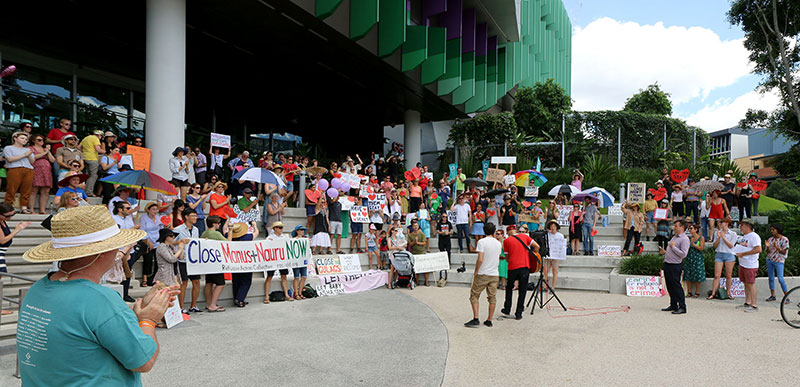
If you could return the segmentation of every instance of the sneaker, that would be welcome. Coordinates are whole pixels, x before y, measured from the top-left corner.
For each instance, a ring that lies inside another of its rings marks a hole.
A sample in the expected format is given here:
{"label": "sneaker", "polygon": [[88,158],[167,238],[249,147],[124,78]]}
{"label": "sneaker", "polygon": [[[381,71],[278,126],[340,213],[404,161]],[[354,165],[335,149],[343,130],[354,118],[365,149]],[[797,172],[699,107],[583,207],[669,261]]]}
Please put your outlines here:
{"label": "sneaker", "polygon": [[515,318],[515,320],[520,320],[522,319],[522,315],[520,314],[521,315],[516,315]]}
{"label": "sneaker", "polygon": [[480,325],[480,321],[478,318],[474,318],[464,324],[467,327],[477,327]]}
{"label": "sneaker", "polygon": [[784,300],[784,304],[788,305],[789,304],[791,303],[791,300],[787,298]]}
{"label": "sneaker", "polygon": [[488,327],[492,327],[493,325],[492,321],[488,320],[485,320],[483,324]]}
{"label": "sneaker", "polygon": [[135,302],[135,298],[134,300],[133,298],[129,296],[126,296],[123,298],[125,302]]}
{"label": "sneaker", "polygon": [[188,311],[189,310],[183,309],[181,311],[182,314],[189,314]]}
{"label": "sneaker", "polygon": [[749,306],[743,310],[745,311],[743,312],[747,312],[749,313],[754,312],[758,312],[758,307],[754,306],[747,305]]}
{"label": "sneaker", "polygon": [[191,313],[201,313],[204,312],[200,309],[196,307],[191,307],[188,311]]}
{"label": "sneaker", "polygon": [[501,312],[502,314],[507,316],[510,315],[510,310],[506,309],[501,309]]}
{"label": "sneaker", "polygon": [[771,302],[776,301],[776,297],[775,296],[771,296],[769,297],[764,301],[768,302]]}
{"label": "sneaker", "polygon": [[746,309],[751,306],[750,305],[746,303],[742,303],[744,304],[735,307],[735,309],[740,310]]}

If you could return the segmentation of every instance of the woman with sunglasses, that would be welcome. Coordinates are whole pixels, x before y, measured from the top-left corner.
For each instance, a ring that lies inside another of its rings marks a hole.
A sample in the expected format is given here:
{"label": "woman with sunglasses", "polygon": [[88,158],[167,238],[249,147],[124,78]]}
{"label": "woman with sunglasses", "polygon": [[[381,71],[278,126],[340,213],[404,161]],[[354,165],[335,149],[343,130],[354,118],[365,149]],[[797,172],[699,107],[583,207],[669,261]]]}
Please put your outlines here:
{"label": "woman with sunglasses", "polygon": [[60,198],[58,206],[57,212],[60,212],[66,209],[78,207],[80,202],[80,197],[74,192],[65,192]]}
{"label": "woman with sunglasses", "polygon": [[[198,229],[200,236],[206,230],[204,206],[208,193],[202,193],[202,186],[198,183],[196,183],[191,186],[190,191],[186,198],[186,206],[194,210],[197,215],[197,221],[195,225]],[[211,175],[215,177],[217,175]]]}
{"label": "woman with sunglasses", "polygon": [[45,145],[45,137],[39,134],[35,134],[32,138],[33,145],[30,148],[34,156],[33,169],[33,187],[31,205],[31,210],[35,209],[37,192],[39,195],[39,214],[46,214],[47,203],[49,198],[49,192],[53,184],[52,163],[56,160],[50,151],[50,145]]}
{"label": "woman with sunglasses", "polygon": [[573,202],[573,208],[569,215],[570,225],[569,234],[569,238],[571,250],[572,255],[579,255],[579,248],[582,237],[581,225],[583,221],[583,213],[580,207],[580,202]]}
{"label": "woman with sunglasses", "polygon": [[[20,232],[30,225],[30,221],[20,221],[15,227],[13,231],[8,227],[7,222],[9,220],[15,215],[15,209],[11,204],[5,203],[0,203],[0,231],[2,231],[2,235],[0,235],[0,273],[7,272],[5,256],[8,248],[12,243],[13,238]],[[3,309],[2,314],[7,315],[13,313],[11,310]]]}
{"label": "woman with sunglasses", "polygon": [[213,187],[216,183],[220,181],[218,175],[209,172],[208,177],[208,181],[205,182],[201,190],[201,194],[205,195],[211,193]]}
{"label": "woman with sunglasses", "polygon": [[6,146],[3,150],[3,156],[6,160],[7,180],[7,189],[5,197],[5,203],[12,204],[18,191],[20,195],[19,203],[21,207],[21,212],[25,214],[30,214],[31,212],[28,208],[30,195],[33,185],[33,162],[35,161],[33,151],[26,147],[28,140],[28,134],[21,132],[17,132],[12,135],[12,145]]}

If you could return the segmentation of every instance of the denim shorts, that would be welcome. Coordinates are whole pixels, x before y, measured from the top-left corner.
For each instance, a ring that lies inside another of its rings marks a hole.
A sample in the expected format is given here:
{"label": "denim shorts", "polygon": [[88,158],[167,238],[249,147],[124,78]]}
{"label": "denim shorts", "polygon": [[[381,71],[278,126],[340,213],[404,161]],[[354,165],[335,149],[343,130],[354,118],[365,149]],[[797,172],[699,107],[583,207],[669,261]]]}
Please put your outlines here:
{"label": "denim shorts", "polygon": [[363,224],[361,223],[352,222],[350,223],[351,233],[355,234],[359,234],[363,233]]}
{"label": "denim shorts", "polygon": [[657,220],[654,219],[654,211],[648,211],[650,212],[646,212],[646,222],[649,223],[657,223]]}
{"label": "denim shorts", "polygon": [[300,267],[298,268],[293,268],[293,276],[296,278],[306,278],[307,276],[307,267]]}
{"label": "denim shorts", "polygon": [[715,257],[715,262],[730,262],[735,261],[735,255],[731,253],[726,253],[716,252]]}
{"label": "denim shorts", "polygon": [[368,252],[371,252],[378,251],[378,248],[375,246],[370,246],[367,248]]}

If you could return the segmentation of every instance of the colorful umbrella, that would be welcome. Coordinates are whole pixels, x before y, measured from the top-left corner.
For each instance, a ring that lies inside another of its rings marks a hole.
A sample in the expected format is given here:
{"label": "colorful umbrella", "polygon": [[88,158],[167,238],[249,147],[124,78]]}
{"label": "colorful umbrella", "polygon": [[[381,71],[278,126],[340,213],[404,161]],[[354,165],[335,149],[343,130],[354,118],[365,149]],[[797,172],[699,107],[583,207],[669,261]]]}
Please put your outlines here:
{"label": "colorful umbrella", "polygon": [[285,187],[285,183],[272,171],[262,168],[249,168],[237,172],[233,177],[233,179],[257,182],[258,183],[272,184],[281,187]]}
{"label": "colorful umbrella", "polygon": [[533,181],[533,185],[539,187],[543,186],[548,180],[543,174],[535,170],[526,170],[520,171],[515,173],[515,185],[522,187],[529,186],[531,181]]}
{"label": "colorful umbrella", "polygon": [[106,177],[100,180],[104,182],[159,192],[165,194],[176,195],[177,193],[169,182],[158,175],[144,170],[132,170],[117,173]]}

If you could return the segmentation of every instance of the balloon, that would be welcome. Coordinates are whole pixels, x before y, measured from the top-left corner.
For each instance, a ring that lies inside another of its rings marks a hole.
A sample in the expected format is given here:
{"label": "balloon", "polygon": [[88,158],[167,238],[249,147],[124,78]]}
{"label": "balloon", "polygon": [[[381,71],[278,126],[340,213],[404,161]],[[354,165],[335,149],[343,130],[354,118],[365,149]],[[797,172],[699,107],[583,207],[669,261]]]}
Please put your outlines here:
{"label": "balloon", "polygon": [[331,186],[339,190],[346,191],[350,189],[349,184],[345,182],[338,179],[333,179],[331,182]]}
{"label": "balloon", "polygon": [[327,190],[329,187],[330,186],[328,181],[325,179],[320,179],[317,184],[317,188],[321,190]]}
{"label": "balloon", "polygon": [[335,188],[339,189],[341,180],[338,178],[334,178],[330,180],[330,186]]}
{"label": "balloon", "polygon": [[332,199],[336,199],[338,197],[339,193],[338,189],[331,187],[326,192],[328,196]]}

